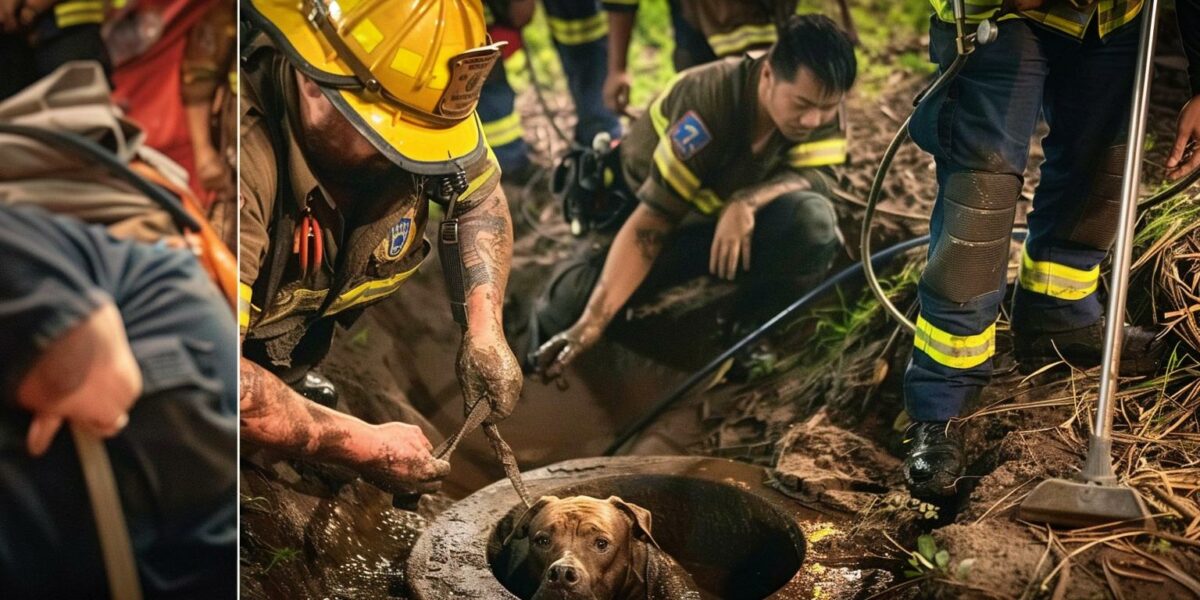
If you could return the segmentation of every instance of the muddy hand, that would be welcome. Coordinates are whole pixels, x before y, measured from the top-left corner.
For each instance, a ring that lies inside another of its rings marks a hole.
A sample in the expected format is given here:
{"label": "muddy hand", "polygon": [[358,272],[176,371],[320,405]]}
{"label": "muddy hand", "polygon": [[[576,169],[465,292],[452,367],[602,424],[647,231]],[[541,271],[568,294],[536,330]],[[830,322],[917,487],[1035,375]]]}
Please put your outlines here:
{"label": "muddy hand", "polygon": [[465,335],[459,351],[457,365],[457,374],[464,396],[465,414],[469,415],[479,401],[486,401],[491,407],[491,413],[486,422],[496,423],[508,417],[512,412],[521,393],[523,379],[520,365],[502,336],[491,336]]}
{"label": "muddy hand", "polygon": [[1168,179],[1176,180],[1200,168],[1200,95],[1196,95],[1182,108],[1178,120],[1176,138],[1166,164]]}
{"label": "muddy hand", "polygon": [[585,324],[577,323],[570,328],[554,336],[539,348],[536,355],[535,372],[542,377],[542,383],[548,383],[562,376],[564,369],[580,354],[592,346],[598,337],[598,333]]}
{"label": "muddy hand", "polygon": [[393,422],[371,426],[371,433],[351,442],[358,447],[356,452],[361,458],[353,467],[363,479],[385,491],[400,494],[421,494],[434,493],[440,488],[442,480],[449,474],[450,466],[448,462],[434,458],[431,453],[433,446],[417,426]]}
{"label": "muddy hand", "polygon": [[749,271],[751,262],[750,256],[752,237],[755,225],[755,215],[753,207],[745,202],[731,202],[724,208],[718,221],[710,251],[709,269],[711,274],[725,280],[734,280],[739,268]]}

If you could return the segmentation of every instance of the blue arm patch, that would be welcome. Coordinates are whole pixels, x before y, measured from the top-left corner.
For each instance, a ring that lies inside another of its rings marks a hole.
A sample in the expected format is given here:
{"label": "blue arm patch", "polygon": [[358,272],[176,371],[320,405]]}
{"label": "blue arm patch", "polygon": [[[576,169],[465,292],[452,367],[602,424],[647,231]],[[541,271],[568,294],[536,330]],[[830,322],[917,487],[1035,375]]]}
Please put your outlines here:
{"label": "blue arm patch", "polygon": [[689,111],[672,126],[668,133],[677,156],[682,160],[689,160],[712,141],[712,136],[707,128],[695,111]]}

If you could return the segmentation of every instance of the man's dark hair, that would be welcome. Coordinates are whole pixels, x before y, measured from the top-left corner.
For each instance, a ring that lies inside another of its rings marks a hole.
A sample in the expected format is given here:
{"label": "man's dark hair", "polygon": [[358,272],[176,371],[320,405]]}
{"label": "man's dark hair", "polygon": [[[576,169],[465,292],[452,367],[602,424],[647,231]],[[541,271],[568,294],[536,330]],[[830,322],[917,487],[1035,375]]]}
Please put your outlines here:
{"label": "man's dark hair", "polygon": [[853,86],[857,71],[857,62],[852,42],[834,22],[823,14],[793,15],[779,29],[778,40],[770,50],[769,59],[773,72],[785,81],[794,81],[799,68],[803,66],[811,70],[821,84],[831,91],[846,92]]}

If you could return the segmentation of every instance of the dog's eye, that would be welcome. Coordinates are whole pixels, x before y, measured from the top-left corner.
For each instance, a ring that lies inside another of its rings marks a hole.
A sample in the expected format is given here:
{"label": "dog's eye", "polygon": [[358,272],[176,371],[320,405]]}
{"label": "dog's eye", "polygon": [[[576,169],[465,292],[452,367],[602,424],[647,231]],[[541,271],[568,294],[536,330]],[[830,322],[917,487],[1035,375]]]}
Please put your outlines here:
{"label": "dog's eye", "polygon": [[607,539],[601,538],[597,538],[595,541],[595,545],[596,549],[602,552],[607,550],[611,543]]}
{"label": "dog's eye", "polygon": [[551,541],[549,536],[545,535],[539,535],[535,537],[534,542],[537,546],[544,547],[549,546]]}

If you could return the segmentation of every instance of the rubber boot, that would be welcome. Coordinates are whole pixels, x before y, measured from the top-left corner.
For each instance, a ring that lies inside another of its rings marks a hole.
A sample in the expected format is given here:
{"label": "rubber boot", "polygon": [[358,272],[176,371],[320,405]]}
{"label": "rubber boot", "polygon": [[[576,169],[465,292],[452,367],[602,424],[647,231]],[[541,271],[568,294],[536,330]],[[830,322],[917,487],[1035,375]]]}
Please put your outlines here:
{"label": "rubber boot", "polygon": [[963,475],[965,468],[965,459],[961,442],[949,434],[947,421],[918,421],[911,424],[905,433],[905,443],[910,445],[903,465],[905,482],[912,497],[933,502],[954,496],[958,479]]}
{"label": "rubber boot", "polygon": [[[1048,364],[1064,360],[1078,368],[1090,368],[1100,365],[1104,344],[1104,323],[1103,319],[1089,326],[1061,332],[1023,334],[1019,331],[1014,332],[1014,352],[1020,371],[1024,374],[1032,373]],[[1166,350],[1166,342],[1159,337],[1159,331],[1145,327],[1125,325],[1120,361],[1120,375],[1150,375],[1157,371]]]}

